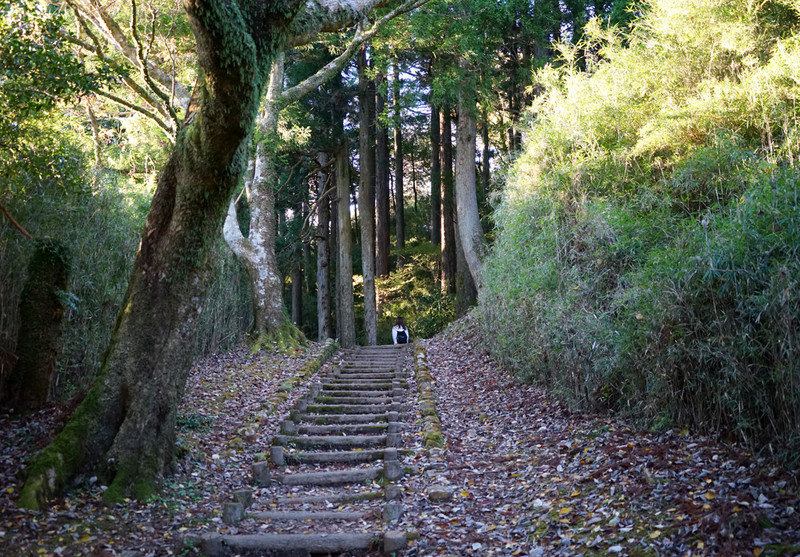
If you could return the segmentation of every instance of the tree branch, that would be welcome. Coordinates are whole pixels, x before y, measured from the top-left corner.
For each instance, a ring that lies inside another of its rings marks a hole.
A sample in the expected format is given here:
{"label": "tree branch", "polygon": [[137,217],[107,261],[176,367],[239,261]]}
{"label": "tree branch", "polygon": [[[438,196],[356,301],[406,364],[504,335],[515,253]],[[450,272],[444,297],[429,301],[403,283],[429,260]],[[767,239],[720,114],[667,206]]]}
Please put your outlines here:
{"label": "tree branch", "polygon": [[[79,11],[92,22],[109,41],[115,45],[117,51],[132,64],[138,67],[141,62],[137,56],[136,49],[130,42],[119,25],[96,0],[89,0],[89,6],[81,5],[76,1],[69,1],[70,5],[76,13]],[[178,103],[185,109],[189,106],[190,95],[185,86],[175,79],[174,75],[167,73],[150,60],[146,60],[145,63],[152,78],[166,88],[170,90],[174,89]]]}
{"label": "tree branch", "polygon": [[94,91],[99,95],[104,97],[118,104],[145,116],[146,117],[154,121],[165,133],[171,143],[175,143],[175,130],[171,128],[168,124],[158,117],[155,113],[151,112],[146,109],[134,104],[106,91],[100,90]]}
{"label": "tree branch", "polygon": [[278,101],[281,108],[303,97],[323,84],[329,79],[336,75],[352,57],[358,47],[364,42],[373,37],[386,22],[398,16],[408,12],[424,4],[428,0],[406,0],[405,2],[375,22],[370,29],[362,33],[361,29],[356,29],[356,35],[350,42],[342,54],[327,64],[313,75],[294,86],[283,91]]}
{"label": "tree branch", "polygon": [[0,210],[9,220],[25,237],[29,239],[33,239],[32,235],[13,218],[4,206],[0,202]]}

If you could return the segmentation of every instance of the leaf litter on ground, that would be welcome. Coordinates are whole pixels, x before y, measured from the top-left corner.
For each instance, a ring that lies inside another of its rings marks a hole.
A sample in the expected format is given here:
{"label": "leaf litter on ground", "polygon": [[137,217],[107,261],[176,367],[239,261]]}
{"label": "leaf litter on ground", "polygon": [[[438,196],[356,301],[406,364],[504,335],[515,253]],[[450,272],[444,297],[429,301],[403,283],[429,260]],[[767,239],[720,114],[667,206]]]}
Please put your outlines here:
{"label": "leaf litter on ground", "polygon": [[[433,451],[439,463],[407,482],[405,500],[409,506],[401,527],[418,531],[411,555],[788,555],[800,555],[800,504],[796,471],[783,470],[735,445],[724,444],[712,438],[683,431],[647,432],[618,417],[574,412],[538,387],[518,383],[481,349],[480,332],[472,316],[458,322],[433,339],[422,342],[435,383],[435,397],[446,442],[445,449]],[[433,503],[425,493],[434,485],[450,490],[453,499]],[[431,458],[431,451],[419,448],[418,463]]]}
{"label": "leaf litter on ground", "polygon": [[[435,383],[435,399],[445,439],[443,449],[424,448],[422,422],[415,396],[409,397],[410,424],[404,442],[406,468],[413,471],[402,479],[404,514],[392,527],[409,533],[408,556],[497,555],[800,555],[800,507],[796,472],[783,469],[738,447],[685,431],[646,432],[615,416],[574,412],[537,387],[519,384],[482,350],[479,329],[471,317],[459,321],[438,337],[422,341]],[[222,523],[221,510],[233,490],[249,486],[251,463],[263,457],[284,416],[316,376],[290,387],[293,378],[323,347],[312,343],[310,348],[289,354],[263,351],[253,355],[245,348],[200,360],[192,369],[179,414],[176,470],[161,492],[148,501],[110,505],[102,500],[103,487],[97,478],[85,477],[75,489],[39,513],[15,508],[22,467],[64,424],[72,408],[62,405],[22,419],[0,418],[0,555],[173,555],[192,552],[183,542],[209,531],[231,533],[264,527],[251,520],[232,527]],[[323,370],[336,364],[337,355]]]}

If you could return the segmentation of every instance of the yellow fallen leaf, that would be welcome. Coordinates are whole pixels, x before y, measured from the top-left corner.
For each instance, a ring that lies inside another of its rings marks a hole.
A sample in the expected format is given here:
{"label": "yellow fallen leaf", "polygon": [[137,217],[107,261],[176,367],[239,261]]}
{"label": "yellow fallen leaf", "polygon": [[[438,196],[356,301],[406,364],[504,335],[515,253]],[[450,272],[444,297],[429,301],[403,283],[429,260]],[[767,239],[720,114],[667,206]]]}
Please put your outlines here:
{"label": "yellow fallen leaf", "polygon": [[763,550],[763,548],[762,547],[758,547],[753,550],[755,557],[759,557],[761,554]]}
{"label": "yellow fallen leaf", "polygon": [[580,492],[576,490],[571,493],[571,497],[576,497],[580,495]]}
{"label": "yellow fallen leaf", "polygon": [[703,510],[710,510],[711,508],[712,507],[708,504],[704,504],[702,507]]}
{"label": "yellow fallen leaf", "polygon": [[713,500],[715,497],[716,499],[716,494],[712,491],[709,491],[705,493],[704,497],[708,500]]}
{"label": "yellow fallen leaf", "polygon": [[698,540],[696,544],[696,548],[699,549],[704,549],[705,545],[703,541]]}
{"label": "yellow fallen leaf", "polygon": [[465,490],[461,490],[460,493],[462,496],[463,497],[469,497],[470,493],[469,492]]}
{"label": "yellow fallen leaf", "polygon": [[14,488],[13,487],[9,487],[6,491],[8,494],[9,492],[9,494],[14,492]]}
{"label": "yellow fallen leaf", "polygon": [[573,510],[569,507],[564,507],[559,510],[559,514],[562,515],[564,515],[569,513]]}
{"label": "yellow fallen leaf", "polygon": [[649,537],[652,539],[656,539],[657,538],[661,535],[661,531],[660,530],[656,530],[652,532],[651,532]]}

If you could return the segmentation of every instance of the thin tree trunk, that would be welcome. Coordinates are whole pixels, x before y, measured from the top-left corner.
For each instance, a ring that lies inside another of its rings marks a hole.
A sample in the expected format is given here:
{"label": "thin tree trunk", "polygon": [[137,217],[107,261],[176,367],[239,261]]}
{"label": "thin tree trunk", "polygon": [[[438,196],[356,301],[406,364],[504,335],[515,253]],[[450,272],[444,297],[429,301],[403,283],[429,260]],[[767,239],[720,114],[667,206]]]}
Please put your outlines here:
{"label": "thin tree trunk", "polygon": [[376,309],[374,253],[375,240],[374,233],[374,179],[375,159],[374,124],[374,91],[367,76],[367,57],[365,44],[363,46],[358,60],[359,78],[359,132],[360,176],[358,198],[362,263],[364,307],[364,323],[367,345],[371,346],[377,344],[377,316]]}
{"label": "thin tree trunk", "polygon": [[459,100],[459,109],[458,114],[455,187],[460,239],[468,266],[476,287],[480,290],[481,280],[482,260],[486,251],[485,239],[480,222],[476,192],[476,174],[475,161],[477,128],[476,124],[474,99],[462,91]]}
{"label": "thin tree trunk", "polygon": [[85,99],[85,105],[92,133],[94,160],[93,181],[93,185],[96,189],[99,185],[99,181],[103,171],[102,143],[99,132],[99,128],[95,113],[91,105],[89,98]]}
{"label": "thin tree trunk", "polygon": [[[328,172],[319,172],[318,178],[317,221],[316,234],[317,256],[317,306],[318,338],[320,342],[332,337],[330,317],[329,267],[329,242],[330,208],[329,197],[326,193]],[[320,166],[325,167],[327,160],[327,153],[319,153],[318,160]]]}
{"label": "thin tree trunk", "polygon": [[[376,117],[376,224],[376,275],[385,277],[390,275],[390,200],[389,177],[389,150],[388,129]],[[378,83],[376,105],[376,115],[381,115],[385,108],[386,101],[382,85],[385,85],[385,75],[380,75]]]}
{"label": "thin tree trunk", "polygon": [[395,193],[396,201],[395,214],[396,236],[396,245],[398,249],[403,249],[405,245],[404,188],[403,147],[401,101],[401,85],[398,60],[395,60],[393,67],[394,74],[393,79],[394,123],[395,172]]}
{"label": "thin tree trunk", "polygon": [[349,160],[346,145],[342,142],[336,155],[337,206],[338,224],[337,291],[337,325],[340,343],[343,348],[350,348],[356,345],[355,320],[353,300],[352,242],[350,211],[350,193]]}
{"label": "thin tree trunk", "polygon": [[491,153],[490,146],[488,115],[484,114],[482,125],[482,140],[481,175],[481,188],[477,195],[478,195],[479,206],[485,206],[486,201],[486,197],[489,193],[491,176],[490,157]]}
{"label": "thin tree trunk", "polygon": [[301,338],[299,331],[291,326],[291,322],[284,309],[282,291],[284,282],[279,272],[275,248],[277,226],[274,202],[274,188],[278,181],[278,173],[276,157],[279,106],[284,74],[284,56],[281,52],[275,59],[272,65],[269,85],[260,122],[260,135],[263,139],[256,145],[255,168],[253,180],[248,197],[250,209],[250,222],[248,238],[244,238],[238,225],[234,202],[230,204],[223,232],[226,241],[242,263],[251,279],[254,305],[254,333],[272,335],[279,340]]}
{"label": "thin tree trunk", "polygon": [[441,244],[441,181],[441,156],[440,133],[440,114],[438,108],[431,103],[430,135],[431,151],[431,168],[430,172],[431,190],[430,224],[431,234],[431,242],[436,245]]}
{"label": "thin tree trunk", "polygon": [[455,279],[456,269],[455,230],[454,224],[455,214],[455,206],[453,176],[452,135],[452,129],[450,109],[446,107],[442,110],[441,127],[442,159],[442,239],[441,252],[442,260],[443,290],[449,293],[455,293],[456,289]]}

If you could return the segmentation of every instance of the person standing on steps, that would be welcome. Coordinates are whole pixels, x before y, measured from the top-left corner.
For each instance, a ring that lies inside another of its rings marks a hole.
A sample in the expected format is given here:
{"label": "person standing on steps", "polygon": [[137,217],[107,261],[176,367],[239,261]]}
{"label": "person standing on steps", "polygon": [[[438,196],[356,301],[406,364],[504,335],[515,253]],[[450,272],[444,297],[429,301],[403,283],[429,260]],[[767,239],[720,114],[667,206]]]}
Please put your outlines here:
{"label": "person standing on steps", "polygon": [[392,329],[392,337],[394,344],[408,344],[410,336],[408,329],[402,317],[397,317],[396,322]]}

